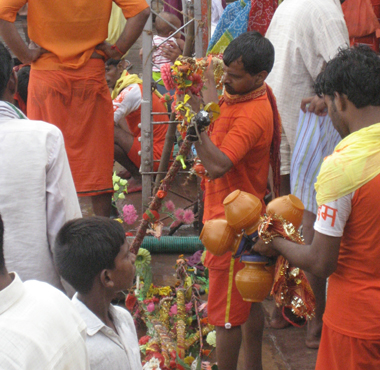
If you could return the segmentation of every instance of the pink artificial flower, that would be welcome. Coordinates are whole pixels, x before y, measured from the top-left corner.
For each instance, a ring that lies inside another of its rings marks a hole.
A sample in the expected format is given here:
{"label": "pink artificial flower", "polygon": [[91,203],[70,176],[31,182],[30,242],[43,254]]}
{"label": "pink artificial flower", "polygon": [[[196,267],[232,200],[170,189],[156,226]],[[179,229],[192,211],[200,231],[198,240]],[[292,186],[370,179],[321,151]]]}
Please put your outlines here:
{"label": "pink artificial flower", "polygon": [[184,211],[185,213],[184,209],[180,208],[178,208],[174,213],[174,215],[176,219],[177,220],[181,222],[185,221],[184,220]]}
{"label": "pink artificial flower", "polygon": [[177,306],[175,303],[170,309],[169,314],[170,316],[177,315]]}
{"label": "pink artificial flower", "polygon": [[190,312],[192,308],[193,305],[192,302],[188,302],[190,303],[185,304],[185,308],[187,312]]}
{"label": "pink artificial flower", "polygon": [[192,224],[194,221],[194,215],[193,211],[189,209],[190,210],[185,210],[183,214],[183,222],[186,224]]}
{"label": "pink artificial flower", "polygon": [[166,209],[170,212],[174,212],[175,208],[175,206],[173,202],[169,200],[170,201],[166,201],[164,205]]}
{"label": "pink artificial flower", "polygon": [[175,87],[171,72],[171,65],[170,63],[166,63],[162,65],[160,69],[161,71],[161,77],[165,87],[167,91],[173,90]]}
{"label": "pink artificial flower", "polygon": [[125,205],[123,208],[123,216],[124,220],[127,224],[131,225],[136,222],[136,221],[138,218],[137,212],[135,208],[132,204],[128,205]]}
{"label": "pink artificial flower", "polygon": [[149,312],[153,312],[155,310],[155,306],[153,302],[150,302],[147,307],[147,311]]}

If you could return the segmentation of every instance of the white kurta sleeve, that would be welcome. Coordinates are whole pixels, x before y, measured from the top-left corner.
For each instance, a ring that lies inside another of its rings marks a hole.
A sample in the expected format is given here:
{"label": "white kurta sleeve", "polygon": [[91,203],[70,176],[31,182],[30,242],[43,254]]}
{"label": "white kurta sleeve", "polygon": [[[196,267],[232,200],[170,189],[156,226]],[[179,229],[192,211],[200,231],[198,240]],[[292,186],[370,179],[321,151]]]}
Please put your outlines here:
{"label": "white kurta sleeve", "polygon": [[132,84],[127,87],[121,91],[121,92],[113,101],[114,118],[114,122],[118,122],[123,119],[131,113],[135,111],[140,107],[142,98],[141,92],[140,88],[138,84]]}
{"label": "white kurta sleeve", "polygon": [[55,238],[58,232],[65,222],[71,219],[82,217],[80,208],[67,156],[61,131],[54,126],[47,140],[47,152],[49,153],[48,164],[46,170],[46,197],[47,229],[49,245],[51,250],[53,249]]}

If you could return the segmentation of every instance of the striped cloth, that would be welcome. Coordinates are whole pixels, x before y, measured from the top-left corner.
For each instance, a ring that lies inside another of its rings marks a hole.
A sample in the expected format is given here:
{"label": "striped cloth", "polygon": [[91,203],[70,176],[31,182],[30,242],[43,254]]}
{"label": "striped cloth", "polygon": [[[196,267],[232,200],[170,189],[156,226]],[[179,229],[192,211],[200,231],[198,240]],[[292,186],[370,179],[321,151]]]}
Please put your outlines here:
{"label": "striped cloth", "polygon": [[316,191],[314,187],[323,159],[327,156],[332,154],[335,147],[342,138],[335,129],[329,116],[321,117],[309,112],[304,113],[301,109],[296,134],[296,141],[291,163],[290,179],[291,183],[291,193],[298,197],[303,202],[305,209],[317,215]]}

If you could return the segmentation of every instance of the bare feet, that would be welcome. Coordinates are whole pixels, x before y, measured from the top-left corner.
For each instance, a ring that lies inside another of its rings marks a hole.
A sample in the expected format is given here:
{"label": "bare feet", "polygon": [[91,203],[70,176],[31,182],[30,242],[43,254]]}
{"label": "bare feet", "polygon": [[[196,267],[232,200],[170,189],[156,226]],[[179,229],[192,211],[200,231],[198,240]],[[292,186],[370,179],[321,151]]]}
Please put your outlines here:
{"label": "bare feet", "polygon": [[282,313],[282,309],[277,307],[275,307],[272,313],[270,320],[270,326],[275,329],[283,329],[291,325],[290,324],[290,323],[284,319]]}
{"label": "bare feet", "polygon": [[300,317],[298,317],[292,313],[291,309],[287,308],[285,308],[284,312],[285,316],[290,320],[288,322],[283,316],[282,312],[282,308],[275,307],[274,311],[272,313],[270,321],[270,326],[275,329],[283,329],[288,327],[292,324],[290,322],[294,323],[295,326],[303,326],[305,323],[305,319]]}
{"label": "bare feet", "polygon": [[315,318],[307,322],[307,333],[305,343],[308,348],[313,349],[318,349],[319,347],[321,337],[322,327],[322,322]]}

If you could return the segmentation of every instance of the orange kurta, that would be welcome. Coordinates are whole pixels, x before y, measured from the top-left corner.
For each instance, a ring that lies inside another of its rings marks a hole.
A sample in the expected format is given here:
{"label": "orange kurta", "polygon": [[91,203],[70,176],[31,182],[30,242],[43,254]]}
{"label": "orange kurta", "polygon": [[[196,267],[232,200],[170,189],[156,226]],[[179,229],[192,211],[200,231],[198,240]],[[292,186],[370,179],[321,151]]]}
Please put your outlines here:
{"label": "orange kurta", "polygon": [[[221,104],[221,116],[215,121],[210,138],[215,145],[226,154],[233,164],[232,169],[220,178],[205,183],[204,221],[211,219],[225,218],[223,203],[224,198],[233,191],[237,189],[253,194],[262,200],[266,192],[270,158],[270,150],[273,133],[273,113],[267,94],[252,100],[231,105]],[[209,320],[213,325],[224,326],[227,321],[233,326],[244,324],[249,314],[250,303],[243,301],[235,286],[235,279],[236,273],[245,266],[237,260],[231,263],[231,252],[220,257],[214,256],[207,251],[205,265],[210,269],[210,291],[208,303]],[[231,292],[229,298],[227,293],[229,283]]]}
{"label": "orange kurta", "polygon": [[[65,68],[77,69],[85,65],[94,51],[96,46],[108,37],[108,26],[113,0],[107,0],[96,1],[92,0],[63,0],[59,1],[45,0],[0,0],[0,19],[11,22],[15,21],[18,10],[28,2],[28,31],[30,39],[51,53],[41,55],[39,59],[32,64],[32,68],[44,70],[53,70]],[[138,14],[148,6],[145,0],[114,0],[117,5],[121,8],[125,17],[130,18]]]}
{"label": "orange kurta", "polygon": [[[32,63],[29,83],[28,114],[31,119],[43,120],[59,127],[63,133],[67,152],[76,188],[79,195],[94,195],[113,191],[112,179],[113,157],[113,122],[112,103],[105,79],[104,61],[100,59],[90,59],[97,45],[107,38],[109,19],[113,0],[94,1],[90,0],[0,0],[0,18],[13,23],[19,9],[28,2],[28,29],[29,37],[40,46],[49,51]],[[132,17],[148,7],[145,0],[114,0],[127,18]]]}
{"label": "orange kurta", "polygon": [[[362,369],[371,370],[380,369],[380,242],[380,212],[380,199],[378,193],[380,186],[380,174],[356,191],[352,200],[352,206],[351,213],[345,227],[340,246],[337,269],[329,278],[328,293],[325,313],[323,318],[324,324],[329,330],[323,331],[316,369],[321,370],[336,370],[340,369],[351,370]],[[334,341],[338,336],[342,341]],[[327,344],[334,343],[333,347]]]}

